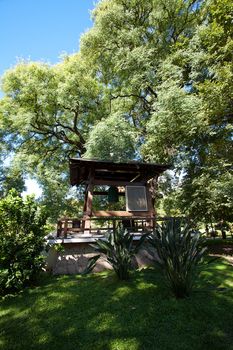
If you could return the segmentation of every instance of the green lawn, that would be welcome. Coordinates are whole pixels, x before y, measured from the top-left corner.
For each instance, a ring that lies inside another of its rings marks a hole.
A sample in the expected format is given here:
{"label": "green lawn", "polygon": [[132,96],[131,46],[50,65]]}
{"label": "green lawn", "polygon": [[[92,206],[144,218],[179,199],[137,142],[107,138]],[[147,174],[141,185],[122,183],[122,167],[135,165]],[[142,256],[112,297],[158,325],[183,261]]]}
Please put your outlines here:
{"label": "green lawn", "polygon": [[146,269],[133,273],[131,281],[126,283],[118,282],[112,272],[86,276],[44,277],[39,287],[27,289],[18,296],[5,298],[0,304],[0,350],[26,350],[31,349],[46,350],[79,349],[92,350],[101,349],[105,350],[112,349],[149,349],[178,350],[233,349],[233,267],[222,261],[217,261],[205,269],[201,276],[196,290],[190,298],[183,300],[176,300],[170,295],[165,286],[160,272],[152,269]]}

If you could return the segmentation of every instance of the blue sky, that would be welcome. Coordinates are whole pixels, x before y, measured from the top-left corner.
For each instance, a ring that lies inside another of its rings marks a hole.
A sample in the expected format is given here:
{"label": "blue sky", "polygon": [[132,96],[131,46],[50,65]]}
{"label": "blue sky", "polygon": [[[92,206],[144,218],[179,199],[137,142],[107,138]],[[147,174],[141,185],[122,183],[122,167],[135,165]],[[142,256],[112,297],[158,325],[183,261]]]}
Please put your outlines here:
{"label": "blue sky", "polygon": [[51,63],[56,63],[63,52],[72,53],[78,51],[80,35],[92,26],[90,15],[90,11],[94,6],[94,0],[0,0],[0,51],[1,55],[0,62],[0,76],[7,69],[15,65],[17,61],[17,57],[26,59],[47,61]]}
{"label": "blue sky", "polygon": [[[90,10],[94,8],[95,0],[0,0],[0,77],[8,69],[12,67],[17,63],[17,59],[29,59],[36,61],[41,60],[53,64],[59,61],[59,56],[63,53],[73,53],[79,50],[79,40],[82,33],[92,26],[92,22],[90,18]],[[34,180],[28,179],[26,181],[27,190],[25,194],[34,193],[38,196],[42,193],[37,184]]]}

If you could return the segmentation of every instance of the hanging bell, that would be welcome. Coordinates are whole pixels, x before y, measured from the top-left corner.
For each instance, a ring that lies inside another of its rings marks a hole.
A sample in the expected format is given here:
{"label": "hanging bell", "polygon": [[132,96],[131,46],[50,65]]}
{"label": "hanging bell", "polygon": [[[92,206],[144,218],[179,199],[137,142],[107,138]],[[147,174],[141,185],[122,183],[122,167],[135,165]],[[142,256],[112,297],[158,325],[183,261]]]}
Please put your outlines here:
{"label": "hanging bell", "polygon": [[114,186],[110,186],[108,192],[108,202],[111,203],[115,203],[119,201],[118,190],[118,188]]}

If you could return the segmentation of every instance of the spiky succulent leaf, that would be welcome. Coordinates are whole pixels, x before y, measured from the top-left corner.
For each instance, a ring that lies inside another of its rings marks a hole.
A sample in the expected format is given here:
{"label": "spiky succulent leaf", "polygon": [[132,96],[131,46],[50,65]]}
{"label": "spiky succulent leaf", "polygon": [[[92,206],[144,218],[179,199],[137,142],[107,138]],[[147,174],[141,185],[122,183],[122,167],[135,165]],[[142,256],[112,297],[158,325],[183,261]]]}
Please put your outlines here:
{"label": "spiky succulent leaf", "polygon": [[161,226],[157,226],[155,232],[149,237],[149,241],[153,247],[155,247],[157,251],[160,265],[162,266],[169,285],[177,298],[184,297],[190,295],[197,271],[197,265],[201,262],[206,250],[202,245],[202,240],[199,232],[192,236],[192,231],[190,226],[186,225],[182,228],[180,222],[173,220],[165,223]]}
{"label": "spiky succulent leaf", "polygon": [[129,272],[131,268],[132,257],[136,254],[146,239],[147,235],[142,235],[139,241],[135,245],[133,242],[133,236],[126,230],[121,229],[123,228],[119,228],[114,231],[109,233],[107,240],[97,240],[95,244],[92,245],[97,252],[105,254],[106,260],[110,263],[117,275],[119,279],[124,280],[129,279]]}

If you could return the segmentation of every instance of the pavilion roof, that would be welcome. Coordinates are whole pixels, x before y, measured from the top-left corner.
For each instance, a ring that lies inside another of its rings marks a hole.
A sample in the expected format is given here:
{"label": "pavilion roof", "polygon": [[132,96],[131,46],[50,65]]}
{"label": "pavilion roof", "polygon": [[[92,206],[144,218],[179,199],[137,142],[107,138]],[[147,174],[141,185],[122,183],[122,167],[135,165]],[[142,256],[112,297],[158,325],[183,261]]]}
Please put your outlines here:
{"label": "pavilion roof", "polygon": [[150,163],[145,163],[133,161],[129,162],[120,163],[109,161],[90,160],[90,159],[71,158],[69,163],[70,171],[70,180],[72,187],[73,185],[88,184],[91,178],[94,183],[101,185],[107,185],[112,183],[117,186],[117,184],[122,185],[125,183],[145,183],[149,180],[159,175],[166,170],[170,168],[170,166],[166,165]]}

